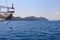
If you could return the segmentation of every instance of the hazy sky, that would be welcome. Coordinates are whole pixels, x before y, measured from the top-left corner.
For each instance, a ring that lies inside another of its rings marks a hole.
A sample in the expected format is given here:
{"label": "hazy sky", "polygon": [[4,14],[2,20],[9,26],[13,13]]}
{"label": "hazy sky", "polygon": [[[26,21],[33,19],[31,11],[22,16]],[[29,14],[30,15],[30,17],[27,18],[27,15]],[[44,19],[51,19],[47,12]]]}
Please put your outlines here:
{"label": "hazy sky", "polygon": [[[30,16],[43,17],[45,17],[49,19],[60,19],[60,0],[8,0],[8,4],[14,3],[15,11],[14,16],[19,16],[23,17]],[[5,2],[1,0],[1,4],[3,2]]]}

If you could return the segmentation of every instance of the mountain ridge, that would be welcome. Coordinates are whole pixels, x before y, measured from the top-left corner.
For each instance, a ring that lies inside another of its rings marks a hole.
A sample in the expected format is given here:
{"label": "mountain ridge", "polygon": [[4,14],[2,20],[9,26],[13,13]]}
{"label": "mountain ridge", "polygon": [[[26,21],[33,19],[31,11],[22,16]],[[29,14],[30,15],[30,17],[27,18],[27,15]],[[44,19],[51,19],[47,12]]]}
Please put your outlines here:
{"label": "mountain ridge", "polygon": [[[31,16],[29,17],[23,17],[25,18],[19,17],[12,17],[12,21],[52,21],[54,20],[50,20],[44,17],[39,17]],[[60,21],[60,20],[58,20],[56,21]]]}

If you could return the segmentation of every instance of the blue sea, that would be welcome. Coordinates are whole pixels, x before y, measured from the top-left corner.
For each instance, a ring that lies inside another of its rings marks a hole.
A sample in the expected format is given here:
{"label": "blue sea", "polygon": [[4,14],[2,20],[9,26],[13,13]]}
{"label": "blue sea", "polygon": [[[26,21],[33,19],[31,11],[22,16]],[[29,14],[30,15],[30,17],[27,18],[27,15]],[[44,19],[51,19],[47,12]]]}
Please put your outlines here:
{"label": "blue sea", "polygon": [[[50,22],[50,21],[49,22],[43,22],[43,21],[12,21],[8,23],[8,21],[3,21],[3,22],[0,22],[0,40],[60,40],[60,22]],[[7,23],[8,23],[8,24]]]}

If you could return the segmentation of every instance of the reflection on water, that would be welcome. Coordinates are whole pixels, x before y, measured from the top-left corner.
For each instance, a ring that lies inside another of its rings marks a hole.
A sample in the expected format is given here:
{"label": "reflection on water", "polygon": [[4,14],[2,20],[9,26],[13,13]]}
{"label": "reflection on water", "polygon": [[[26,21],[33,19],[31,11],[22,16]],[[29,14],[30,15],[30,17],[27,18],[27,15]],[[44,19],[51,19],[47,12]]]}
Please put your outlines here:
{"label": "reflection on water", "polygon": [[[51,27],[52,28],[49,27],[45,24],[44,23],[36,22],[34,21],[34,22],[27,22],[27,21],[24,21],[24,22],[23,21],[22,22],[12,22],[7,25],[6,25],[6,22],[0,23],[0,24],[2,24],[2,25],[0,25],[1,28],[0,28],[0,40],[60,40],[60,30],[56,30],[54,25],[54,27]],[[12,29],[9,28],[12,27]],[[59,29],[59,26],[58,29]],[[51,24],[50,24],[51,25]],[[56,27],[57,28],[57,27]]]}

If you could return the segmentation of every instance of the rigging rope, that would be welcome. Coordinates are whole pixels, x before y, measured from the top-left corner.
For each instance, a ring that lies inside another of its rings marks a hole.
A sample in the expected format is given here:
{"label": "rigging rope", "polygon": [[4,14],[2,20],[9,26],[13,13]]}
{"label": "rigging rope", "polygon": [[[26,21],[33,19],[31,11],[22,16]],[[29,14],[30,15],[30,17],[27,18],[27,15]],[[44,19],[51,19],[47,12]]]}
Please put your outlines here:
{"label": "rigging rope", "polygon": [[[6,0],[6,6],[8,7],[8,1]],[[9,7],[8,9],[7,7],[7,11],[9,11]]]}
{"label": "rigging rope", "polygon": [[[10,21],[11,23],[12,19],[12,15],[8,20],[8,21],[6,25],[8,25]],[[8,27],[12,30],[14,29],[12,27]]]}

